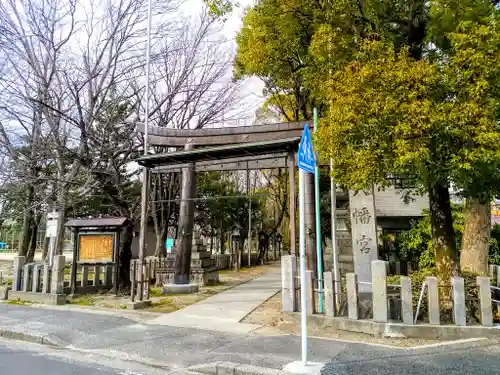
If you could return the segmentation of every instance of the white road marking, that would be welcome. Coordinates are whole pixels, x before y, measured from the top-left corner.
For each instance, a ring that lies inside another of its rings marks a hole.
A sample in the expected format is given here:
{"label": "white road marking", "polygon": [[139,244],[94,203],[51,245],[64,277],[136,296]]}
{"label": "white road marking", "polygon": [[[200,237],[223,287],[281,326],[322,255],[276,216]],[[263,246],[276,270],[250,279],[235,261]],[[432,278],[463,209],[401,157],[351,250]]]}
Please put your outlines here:
{"label": "white road marking", "polygon": [[423,345],[411,347],[406,349],[423,349],[437,347],[445,346],[456,345],[487,340],[487,338],[483,337],[481,338],[474,338],[455,340],[436,343]]}

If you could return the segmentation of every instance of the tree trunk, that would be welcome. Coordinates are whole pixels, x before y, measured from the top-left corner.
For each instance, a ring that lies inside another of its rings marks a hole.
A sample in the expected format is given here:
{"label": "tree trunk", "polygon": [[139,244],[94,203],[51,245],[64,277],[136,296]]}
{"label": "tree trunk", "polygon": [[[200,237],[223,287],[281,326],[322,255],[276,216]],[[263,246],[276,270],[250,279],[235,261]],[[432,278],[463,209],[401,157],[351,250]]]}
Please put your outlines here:
{"label": "tree trunk", "polygon": [[438,183],[430,184],[429,189],[429,195],[430,213],[432,232],[433,245],[435,253],[435,259],[437,271],[437,276],[442,284],[450,285],[450,277],[456,273],[456,265],[457,255],[453,225],[450,197],[448,183]]}
{"label": "tree trunk", "polygon": [[24,210],[21,238],[18,254],[20,256],[27,256],[28,251],[30,242],[31,230],[33,219],[33,211],[32,207],[34,198],[34,187],[30,184],[28,184],[26,193],[26,197],[24,206],[25,212]]}
{"label": "tree trunk", "polygon": [[488,269],[489,242],[491,233],[491,227],[490,204],[489,199],[481,199],[477,197],[468,197],[466,200],[464,215],[464,228],[462,240],[462,248],[460,256],[460,267],[463,272],[468,272],[479,275],[488,275]]}
{"label": "tree trunk", "polygon": [[167,228],[162,228],[161,232],[160,233],[156,233],[156,244],[154,256],[157,257],[165,258],[166,256],[166,246]]}
{"label": "tree trunk", "polygon": [[32,222],[30,233],[30,239],[29,246],[26,258],[28,263],[32,263],[34,259],[37,242],[38,229],[39,221],[36,217]]}
{"label": "tree trunk", "polygon": [[48,237],[45,235],[43,246],[42,255],[42,259],[44,262],[47,258],[49,249],[50,241],[50,237]]}
{"label": "tree trunk", "polygon": [[226,249],[225,248],[225,236],[221,226],[220,233],[220,253],[223,254],[224,254]]}
{"label": "tree trunk", "polygon": [[130,279],[130,265],[132,257],[132,253],[131,248],[133,238],[134,228],[134,224],[130,224],[125,227],[122,236],[122,242],[119,253],[119,268],[118,272],[119,276],[118,285],[120,286],[118,290],[128,290],[131,284]]}

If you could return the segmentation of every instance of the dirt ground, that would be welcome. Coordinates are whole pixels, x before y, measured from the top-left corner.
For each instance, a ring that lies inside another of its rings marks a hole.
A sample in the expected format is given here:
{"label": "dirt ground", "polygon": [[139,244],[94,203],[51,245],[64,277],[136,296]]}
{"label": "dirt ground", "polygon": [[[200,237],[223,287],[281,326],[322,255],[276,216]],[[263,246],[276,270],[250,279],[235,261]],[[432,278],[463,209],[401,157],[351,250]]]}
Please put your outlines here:
{"label": "dirt ground", "polygon": [[[150,296],[152,301],[152,307],[141,310],[146,312],[167,313],[172,312],[198,302],[223,291],[234,287],[240,284],[251,280],[262,275],[271,269],[279,266],[279,262],[255,267],[247,268],[243,268],[237,271],[231,270],[223,270],[219,271],[219,282],[213,285],[200,287],[199,293],[176,295],[163,295],[161,287],[152,287]],[[100,308],[125,309],[130,302],[129,296],[117,296],[110,294],[104,294],[102,295],[84,295],[73,299],[72,304],[84,306],[95,306]]]}
{"label": "dirt ground", "polygon": [[[281,311],[281,293],[270,299],[246,317],[242,322],[262,325],[265,326],[255,333],[268,334],[289,334],[300,335],[300,324],[289,319]],[[365,334],[336,330],[331,327],[316,327],[310,324],[308,327],[308,336],[315,337],[362,342],[401,347],[412,347],[440,342],[437,340],[403,339],[384,338],[380,338]]]}

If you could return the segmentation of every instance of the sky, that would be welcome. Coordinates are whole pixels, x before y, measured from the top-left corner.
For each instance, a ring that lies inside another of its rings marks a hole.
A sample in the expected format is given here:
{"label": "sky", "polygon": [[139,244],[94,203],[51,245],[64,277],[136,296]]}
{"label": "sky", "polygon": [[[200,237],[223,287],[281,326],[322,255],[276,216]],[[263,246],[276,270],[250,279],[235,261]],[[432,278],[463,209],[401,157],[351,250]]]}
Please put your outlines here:
{"label": "sky", "polygon": [[[233,49],[236,53],[236,43],[235,38],[241,27],[242,23],[242,19],[246,8],[251,7],[255,2],[255,0],[237,0],[238,4],[234,9],[231,15],[227,17],[223,27],[222,32],[226,39],[231,39],[233,44]],[[254,113],[262,104],[264,102],[264,98],[262,92],[264,85],[260,79],[254,77],[248,79],[242,87],[241,93],[246,99],[240,104],[250,112]],[[195,9],[197,13],[198,11],[203,8],[203,0],[187,0],[182,8],[184,12],[193,14],[192,10]],[[228,121],[221,126],[239,126],[250,125],[253,120],[243,119],[240,121]]]}

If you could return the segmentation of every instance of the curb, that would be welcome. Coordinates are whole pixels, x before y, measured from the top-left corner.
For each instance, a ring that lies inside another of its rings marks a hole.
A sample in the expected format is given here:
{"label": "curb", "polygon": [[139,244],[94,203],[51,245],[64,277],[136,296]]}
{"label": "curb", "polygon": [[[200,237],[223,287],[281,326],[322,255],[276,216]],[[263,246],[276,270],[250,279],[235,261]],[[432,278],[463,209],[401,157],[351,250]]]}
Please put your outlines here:
{"label": "curb", "polygon": [[52,334],[45,335],[29,333],[7,329],[0,328],[0,337],[2,338],[21,341],[51,346],[56,347],[62,347],[67,346],[67,343],[56,336]]}
{"label": "curb", "polygon": [[221,361],[219,362],[214,362],[201,365],[195,365],[187,367],[186,370],[199,373],[210,375],[283,375],[289,373],[277,369],[257,366],[245,364],[241,364],[232,362]]}

